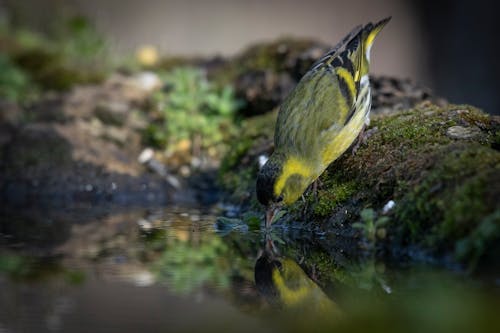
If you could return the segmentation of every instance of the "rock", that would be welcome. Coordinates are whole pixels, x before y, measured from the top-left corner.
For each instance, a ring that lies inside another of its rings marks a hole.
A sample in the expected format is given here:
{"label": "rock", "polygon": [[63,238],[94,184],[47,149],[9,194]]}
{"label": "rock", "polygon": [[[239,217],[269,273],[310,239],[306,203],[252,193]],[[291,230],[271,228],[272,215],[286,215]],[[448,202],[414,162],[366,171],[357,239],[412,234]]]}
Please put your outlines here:
{"label": "rock", "polygon": [[109,101],[103,101],[98,104],[94,112],[95,116],[101,120],[105,124],[116,126],[123,126],[127,119],[130,107],[127,102],[115,100],[111,100]]}
{"label": "rock", "polygon": [[[0,106],[0,203],[7,205],[34,205],[55,207],[72,205],[76,203],[88,203],[111,202],[119,204],[135,203],[163,203],[172,198],[173,188],[166,186],[166,182],[176,183],[169,177],[148,172],[137,160],[141,147],[141,130],[147,126],[143,116],[138,113],[137,109],[145,106],[150,95],[151,75],[142,83],[137,83],[133,77],[117,74],[112,76],[102,84],[79,86],[66,93],[47,94],[33,104],[24,108],[14,105],[7,107]],[[153,184],[145,188],[143,184]]]}
{"label": "rock", "polygon": [[8,124],[2,124],[0,121],[0,148],[10,143],[12,139],[15,132],[14,127]]}
{"label": "rock", "polygon": [[19,123],[23,115],[23,111],[21,107],[15,103],[11,102],[5,101],[0,100],[0,124],[9,124],[14,125]]}
{"label": "rock", "polygon": [[286,70],[291,74],[292,78],[296,81],[300,80],[305,73],[309,70],[312,65],[326,53],[329,51],[329,47],[323,44],[313,44],[305,50],[294,57],[289,57],[286,62],[285,65]]}
{"label": "rock", "polygon": [[466,139],[464,140],[476,138],[481,135],[481,131],[478,127],[474,127],[453,126],[448,128],[446,132],[447,136],[453,139]]}
{"label": "rock", "polygon": [[19,129],[14,130],[15,134],[13,136],[14,141],[10,141],[3,149],[3,154],[1,158],[8,167],[29,174],[42,172],[52,164],[64,166],[71,161],[71,148],[67,141],[51,126],[44,124],[35,124],[29,124]]}
{"label": "rock", "polygon": [[125,145],[129,137],[128,134],[129,133],[127,129],[123,129],[115,127],[109,127],[104,133],[104,138],[105,138],[119,144],[120,145]]}
{"label": "rock", "polygon": [[166,180],[172,187],[176,189],[181,189],[182,185],[179,180],[175,176],[168,172],[166,165],[159,161],[155,156],[154,150],[150,148],[145,148],[141,153],[138,158],[138,160],[141,164],[145,165],[148,169],[157,174]]}
{"label": "rock", "polygon": [[113,98],[117,100],[127,100],[131,106],[142,106],[152,92],[151,83],[157,80],[148,74],[140,74],[137,76],[131,76],[115,73],[114,72],[106,81],[101,89],[104,88],[105,92],[112,94]]}
{"label": "rock", "polygon": [[48,122],[46,123],[54,122],[63,123],[67,121],[68,117],[65,113],[63,104],[66,94],[54,93],[52,94],[47,94],[40,99],[37,103],[30,105],[24,109],[25,117],[31,122]]}
{"label": "rock", "polygon": [[209,68],[209,78],[220,84],[232,84],[235,88],[237,96],[245,100],[246,106],[241,112],[246,116],[261,114],[270,111],[279,104],[312,64],[323,54],[328,51],[328,46],[313,40],[300,39],[296,40],[284,38],[268,43],[262,43],[251,46],[233,58],[222,64]]}
{"label": "rock", "polygon": [[445,105],[446,101],[439,98],[433,97],[429,89],[420,86],[407,79],[400,79],[391,77],[371,75],[370,78],[372,90],[372,113],[390,113],[399,110],[411,108],[420,103],[427,101],[431,101],[439,105]]}
{"label": "rock", "polygon": [[250,71],[237,78],[235,82],[235,88],[237,97],[245,100],[245,106],[240,112],[247,116],[261,114],[271,111],[275,107],[280,104],[287,95],[296,84],[287,73],[275,73],[271,71]]}
{"label": "rock", "polygon": [[153,72],[141,72],[133,77],[138,88],[144,91],[145,92],[150,93],[158,89],[160,89],[163,83],[157,74]]}

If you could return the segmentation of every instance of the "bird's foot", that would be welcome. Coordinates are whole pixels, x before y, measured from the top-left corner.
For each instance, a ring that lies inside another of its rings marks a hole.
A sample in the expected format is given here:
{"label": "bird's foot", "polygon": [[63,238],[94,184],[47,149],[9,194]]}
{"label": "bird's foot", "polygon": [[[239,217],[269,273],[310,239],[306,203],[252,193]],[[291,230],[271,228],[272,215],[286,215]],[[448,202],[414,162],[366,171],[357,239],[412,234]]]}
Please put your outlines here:
{"label": "bird's foot", "polygon": [[362,145],[366,145],[367,142],[370,137],[378,131],[378,127],[374,127],[368,130],[366,130],[366,126],[365,126],[360,133],[355,144],[352,149],[352,155],[355,155],[357,151],[360,147]]}
{"label": "bird's foot", "polygon": [[323,188],[323,183],[318,177],[312,184],[312,192],[315,202],[318,198],[319,190]]}
{"label": "bird's foot", "polygon": [[[323,182],[318,178],[312,183],[307,192],[308,194],[313,196],[313,202],[317,202],[319,195],[319,190],[323,188]],[[302,210],[302,215],[304,219],[307,215],[309,207],[309,203],[306,198],[304,194],[301,196],[304,206]]]}

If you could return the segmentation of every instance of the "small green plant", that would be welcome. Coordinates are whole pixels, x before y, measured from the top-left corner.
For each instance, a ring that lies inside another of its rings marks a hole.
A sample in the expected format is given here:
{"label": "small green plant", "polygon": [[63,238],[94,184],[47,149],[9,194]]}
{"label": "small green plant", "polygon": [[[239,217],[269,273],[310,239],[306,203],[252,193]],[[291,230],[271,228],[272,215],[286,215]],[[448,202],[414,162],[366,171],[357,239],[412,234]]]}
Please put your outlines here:
{"label": "small green plant", "polygon": [[165,77],[165,90],[156,94],[155,99],[164,122],[163,126],[154,126],[149,128],[149,135],[156,143],[167,144],[170,149],[183,140],[189,140],[194,155],[198,154],[200,150],[220,143],[229,133],[232,124],[231,119],[233,114],[240,104],[235,98],[232,87],[226,86],[219,90],[207,80],[205,73],[199,69],[187,67],[181,67],[169,72]]}
{"label": "small green plant", "polygon": [[30,85],[29,81],[29,77],[19,68],[4,54],[0,54],[0,98],[4,98],[8,100],[17,101],[23,98],[25,94],[29,89]]}
{"label": "small green plant", "polygon": [[360,215],[362,222],[353,223],[353,227],[361,230],[365,238],[369,241],[371,245],[374,245],[377,237],[381,238],[385,238],[386,234],[386,229],[382,227],[387,224],[390,219],[386,216],[382,216],[377,218],[374,209],[368,208],[364,209],[360,212]]}
{"label": "small green plant", "polygon": [[107,68],[109,64],[108,51],[106,42],[93,25],[86,17],[78,15],[63,21],[60,28],[57,33],[56,46],[62,53],[62,55],[68,66],[95,71],[100,71]]}

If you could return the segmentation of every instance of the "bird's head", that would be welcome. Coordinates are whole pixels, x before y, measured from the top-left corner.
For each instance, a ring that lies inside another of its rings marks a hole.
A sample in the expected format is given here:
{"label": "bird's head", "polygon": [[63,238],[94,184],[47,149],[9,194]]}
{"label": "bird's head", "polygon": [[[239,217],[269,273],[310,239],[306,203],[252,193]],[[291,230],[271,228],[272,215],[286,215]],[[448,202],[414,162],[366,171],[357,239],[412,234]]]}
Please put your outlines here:
{"label": "bird's head", "polygon": [[282,171],[282,166],[281,159],[277,158],[273,154],[264,165],[259,172],[256,182],[256,190],[257,198],[262,205],[266,206],[267,210],[266,215],[266,225],[270,224],[275,214],[280,208],[282,206],[284,197],[282,193],[275,193],[275,184]]}
{"label": "bird's head", "polygon": [[267,207],[266,221],[269,225],[273,216],[284,205],[289,205],[295,202],[303,193],[310,183],[305,171],[297,166],[298,163],[280,154],[275,152],[268,160],[261,169],[257,177],[256,186],[257,197],[260,203]]}

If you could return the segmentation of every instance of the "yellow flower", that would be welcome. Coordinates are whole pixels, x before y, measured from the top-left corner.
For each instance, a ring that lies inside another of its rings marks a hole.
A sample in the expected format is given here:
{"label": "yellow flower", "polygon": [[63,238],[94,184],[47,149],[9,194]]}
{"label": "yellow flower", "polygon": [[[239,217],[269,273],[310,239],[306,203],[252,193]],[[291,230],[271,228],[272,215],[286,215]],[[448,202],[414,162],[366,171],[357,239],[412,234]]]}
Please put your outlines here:
{"label": "yellow flower", "polygon": [[144,66],[149,67],[153,66],[157,64],[159,59],[159,53],[156,47],[150,45],[146,45],[141,47],[137,50],[136,57],[140,65]]}

